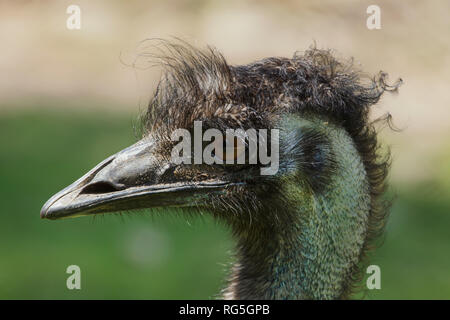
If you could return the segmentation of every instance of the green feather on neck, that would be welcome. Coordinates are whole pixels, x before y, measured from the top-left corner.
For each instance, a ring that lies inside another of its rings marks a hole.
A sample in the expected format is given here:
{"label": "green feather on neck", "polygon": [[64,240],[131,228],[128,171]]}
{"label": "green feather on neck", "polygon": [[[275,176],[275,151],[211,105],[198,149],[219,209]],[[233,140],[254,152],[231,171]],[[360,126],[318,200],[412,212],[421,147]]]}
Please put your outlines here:
{"label": "green feather on neck", "polygon": [[[286,164],[279,179],[285,208],[291,212],[292,222],[281,232],[273,232],[272,237],[263,239],[264,254],[260,257],[252,257],[252,250],[246,247],[259,247],[254,243],[250,243],[244,239],[240,239],[240,256],[243,260],[235,268],[232,281],[226,297],[241,298],[284,299],[339,299],[343,293],[346,281],[358,263],[365,239],[370,208],[370,200],[369,188],[363,163],[350,136],[343,129],[319,119],[315,120],[306,120],[292,116],[282,121],[281,139],[288,139],[288,132],[315,131],[326,137],[333,160],[333,169],[328,172],[328,185],[323,190],[315,191],[307,182],[300,168],[295,168]],[[259,273],[245,269],[256,269],[244,263],[260,263]]]}

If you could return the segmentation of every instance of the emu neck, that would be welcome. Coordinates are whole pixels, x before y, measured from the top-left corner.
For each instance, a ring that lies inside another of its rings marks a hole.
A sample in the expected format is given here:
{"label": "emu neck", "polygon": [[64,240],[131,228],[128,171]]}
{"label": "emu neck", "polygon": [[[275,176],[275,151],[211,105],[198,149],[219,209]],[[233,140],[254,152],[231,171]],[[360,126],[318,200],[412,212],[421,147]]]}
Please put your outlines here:
{"label": "emu neck", "polygon": [[275,216],[289,214],[292,219],[280,225],[277,221],[254,228],[247,232],[237,233],[238,240],[237,257],[238,261],[233,269],[230,284],[225,294],[225,298],[242,299],[338,299],[346,297],[353,273],[356,269],[360,258],[361,250],[365,241],[371,200],[364,168],[359,156],[345,133],[330,134],[334,141],[336,158],[338,162],[338,167],[327,190],[321,193],[308,192],[306,188],[296,181],[285,181],[282,192],[285,196],[285,201],[277,206],[279,212],[275,212]]}
{"label": "emu neck", "polygon": [[344,298],[351,273],[356,268],[365,237],[365,221],[348,212],[337,212],[329,207],[325,203],[318,199],[316,209],[309,213],[304,213],[308,218],[279,230],[267,230],[253,234],[242,235],[238,243],[237,263],[233,266],[231,281],[224,298],[241,299],[337,299]]}

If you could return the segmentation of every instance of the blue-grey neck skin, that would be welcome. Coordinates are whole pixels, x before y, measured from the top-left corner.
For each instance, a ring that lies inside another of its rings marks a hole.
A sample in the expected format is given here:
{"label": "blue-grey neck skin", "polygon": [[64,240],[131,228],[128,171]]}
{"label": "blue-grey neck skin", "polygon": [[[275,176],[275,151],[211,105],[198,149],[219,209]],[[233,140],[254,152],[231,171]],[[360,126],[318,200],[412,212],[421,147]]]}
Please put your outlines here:
{"label": "blue-grey neck skin", "polygon": [[329,140],[336,165],[326,189],[320,192],[315,192],[291,173],[295,171],[295,164],[288,161],[280,164],[279,178],[283,179],[282,191],[286,199],[286,210],[292,211],[293,220],[281,230],[264,233],[258,237],[243,233],[238,236],[238,261],[233,268],[229,286],[225,291],[224,299],[336,299],[341,298],[346,283],[354,267],[358,264],[361,251],[366,235],[370,201],[369,187],[364,166],[352,140],[344,129],[322,120],[308,120],[291,117],[282,123],[281,139],[294,130],[310,127],[323,133]]}

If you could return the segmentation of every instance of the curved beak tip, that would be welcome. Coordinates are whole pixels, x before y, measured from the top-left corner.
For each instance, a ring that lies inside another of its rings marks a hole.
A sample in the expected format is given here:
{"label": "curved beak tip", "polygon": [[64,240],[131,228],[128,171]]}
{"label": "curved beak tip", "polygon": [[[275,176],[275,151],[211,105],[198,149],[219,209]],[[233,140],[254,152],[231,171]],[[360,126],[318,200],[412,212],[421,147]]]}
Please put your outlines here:
{"label": "curved beak tip", "polygon": [[47,214],[49,207],[49,201],[47,201],[43,206],[40,211],[40,218],[43,219],[47,218]]}
{"label": "curved beak tip", "polygon": [[52,207],[53,202],[54,204],[53,198],[53,197],[47,201],[43,206],[40,211],[40,218],[43,219],[52,219],[51,215],[49,214],[51,210],[50,210]]}

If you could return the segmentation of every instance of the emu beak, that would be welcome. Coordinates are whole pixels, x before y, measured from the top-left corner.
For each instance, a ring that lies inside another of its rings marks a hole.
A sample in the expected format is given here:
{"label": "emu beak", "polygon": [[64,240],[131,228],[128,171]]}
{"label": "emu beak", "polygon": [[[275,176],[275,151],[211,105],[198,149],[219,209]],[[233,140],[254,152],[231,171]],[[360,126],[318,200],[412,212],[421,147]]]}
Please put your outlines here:
{"label": "emu beak", "polygon": [[225,192],[226,187],[234,184],[222,181],[196,182],[163,182],[162,175],[171,167],[171,163],[162,163],[156,159],[152,151],[154,147],[154,141],[143,139],[137,143],[107,158],[79,179],[50,198],[44,205],[40,213],[41,218],[56,219],[81,216],[118,211],[169,206],[185,207],[195,205],[196,201],[213,193]]}

